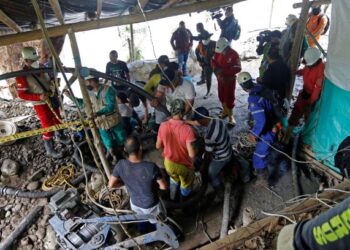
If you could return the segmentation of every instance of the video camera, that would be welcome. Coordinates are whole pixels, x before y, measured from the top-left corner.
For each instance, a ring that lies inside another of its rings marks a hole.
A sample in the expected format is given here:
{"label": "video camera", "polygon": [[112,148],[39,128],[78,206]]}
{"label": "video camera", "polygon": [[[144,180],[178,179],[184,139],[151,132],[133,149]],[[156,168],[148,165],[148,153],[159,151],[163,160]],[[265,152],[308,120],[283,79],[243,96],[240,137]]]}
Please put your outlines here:
{"label": "video camera", "polygon": [[223,17],[223,12],[222,14],[221,8],[215,8],[217,9],[212,9],[210,10],[211,14],[211,16],[212,20],[217,19],[221,19],[219,18]]}
{"label": "video camera", "polygon": [[263,43],[271,41],[271,31],[267,30],[260,32],[256,39],[257,39],[257,40],[260,44],[264,44]]}

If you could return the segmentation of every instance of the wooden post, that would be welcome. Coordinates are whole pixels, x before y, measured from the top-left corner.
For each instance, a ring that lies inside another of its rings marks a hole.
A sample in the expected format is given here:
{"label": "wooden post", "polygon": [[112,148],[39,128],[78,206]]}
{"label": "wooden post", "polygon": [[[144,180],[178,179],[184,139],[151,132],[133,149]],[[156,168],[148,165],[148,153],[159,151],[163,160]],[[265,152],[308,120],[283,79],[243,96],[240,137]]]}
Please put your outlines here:
{"label": "wooden post", "polygon": [[[76,39],[74,32],[70,29],[69,31],[68,29],[68,34],[70,41],[74,59],[76,70],[77,75],[80,86],[81,91],[83,96],[84,104],[85,111],[89,119],[92,119],[93,115],[92,106],[90,98],[86,87],[83,79],[80,73],[80,70],[82,66],[80,56],[78,45]],[[106,175],[109,179],[111,172],[108,161],[107,161],[104,150],[101,140],[100,135],[96,127],[97,126],[91,127],[91,131],[94,139],[94,144],[96,148]]]}
{"label": "wooden post", "polygon": [[291,79],[288,93],[287,94],[288,99],[290,100],[292,96],[293,92],[296,75],[296,71],[298,67],[303,41],[305,33],[306,24],[307,24],[308,15],[311,4],[312,3],[307,0],[303,0],[303,4],[304,4],[301,11],[300,17],[298,21],[296,32],[291,52],[290,65],[289,65],[291,72]]}
{"label": "wooden post", "polygon": [[131,62],[135,60],[135,52],[134,37],[134,33],[133,24],[130,24],[130,56],[131,54],[130,60]]}
{"label": "wooden post", "polygon": [[272,0],[271,7],[270,17],[269,22],[269,29],[271,29],[272,25],[272,19],[274,6],[275,0]]}

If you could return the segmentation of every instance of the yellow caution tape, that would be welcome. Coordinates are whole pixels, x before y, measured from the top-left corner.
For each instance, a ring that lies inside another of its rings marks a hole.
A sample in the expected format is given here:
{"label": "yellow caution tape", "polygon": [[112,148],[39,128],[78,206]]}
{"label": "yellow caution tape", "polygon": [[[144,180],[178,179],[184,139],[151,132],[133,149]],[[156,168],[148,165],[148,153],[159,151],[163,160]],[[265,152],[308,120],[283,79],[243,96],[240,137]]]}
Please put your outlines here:
{"label": "yellow caution tape", "polygon": [[43,133],[52,132],[64,129],[70,128],[74,128],[75,126],[79,126],[76,130],[80,130],[85,126],[93,127],[94,125],[92,121],[88,120],[89,121],[84,121],[83,125],[81,121],[73,121],[55,125],[50,127],[33,130],[17,133],[16,134],[2,137],[0,137],[0,144],[8,142],[25,138],[27,138],[43,134]]}
{"label": "yellow caution tape", "polygon": [[68,182],[74,178],[74,166],[71,164],[67,166],[62,166],[56,173],[56,174],[48,178],[44,181],[42,185],[42,189],[45,191],[49,191],[54,188],[60,186],[68,186],[72,188],[75,188]]}

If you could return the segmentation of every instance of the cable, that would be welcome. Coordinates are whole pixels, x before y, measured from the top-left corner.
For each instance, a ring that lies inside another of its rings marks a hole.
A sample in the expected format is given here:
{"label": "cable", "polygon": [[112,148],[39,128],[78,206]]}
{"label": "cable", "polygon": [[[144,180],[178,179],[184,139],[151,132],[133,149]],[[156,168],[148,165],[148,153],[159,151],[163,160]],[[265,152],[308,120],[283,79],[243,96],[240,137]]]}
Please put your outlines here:
{"label": "cable", "polygon": [[287,220],[293,224],[296,224],[297,222],[284,215],[275,213],[270,213],[263,211],[260,212],[263,214],[269,216],[281,217]]}

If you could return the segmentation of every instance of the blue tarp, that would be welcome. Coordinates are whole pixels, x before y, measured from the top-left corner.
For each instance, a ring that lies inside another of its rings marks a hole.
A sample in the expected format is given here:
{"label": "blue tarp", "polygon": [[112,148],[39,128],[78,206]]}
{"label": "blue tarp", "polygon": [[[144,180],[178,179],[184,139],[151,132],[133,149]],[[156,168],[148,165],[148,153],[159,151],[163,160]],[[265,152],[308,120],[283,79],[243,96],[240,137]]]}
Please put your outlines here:
{"label": "blue tarp", "polygon": [[312,146],[312,149],[317,159],[321,161],[335,171],[340,172],[334,165],[334,156],[340,143],[348,136],[350,136],[350,92],[338,87],[328,79],[325,79],[321,97],[314,107],[313,111],[308,120],[305,126],[302,134],[303,142]]}

